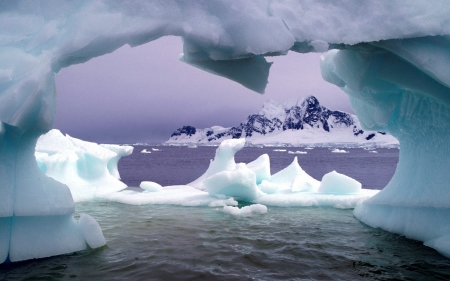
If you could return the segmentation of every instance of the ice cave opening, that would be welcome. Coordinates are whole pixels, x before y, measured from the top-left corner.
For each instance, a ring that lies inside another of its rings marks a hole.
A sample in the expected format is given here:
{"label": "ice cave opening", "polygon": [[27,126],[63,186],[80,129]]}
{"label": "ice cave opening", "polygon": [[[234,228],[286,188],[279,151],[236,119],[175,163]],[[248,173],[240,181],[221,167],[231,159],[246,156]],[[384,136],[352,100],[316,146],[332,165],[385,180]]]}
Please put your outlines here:
{"label": "ice cave opening", "polygon": [[270,67],[265,56],[284,55],[290,50],[298,52],[324,52],[333,48],[340,50],[328,52],[321,63],[322,75],[325,80],[340,87],[349,95],[353,108],[366,129],[384,130],[395,136],[401,143],[400,161],[393,179],[380,193],[356,206],[354,215],[364,223],[422,241],[450,257],[450,192],[449,156],[450,56],[450,7],[442,1],[413,1],[406,6],[401,0],[365,3],[355,0],[338,3],[330,0],[316,1],[247,1],[230,4],[225,1],[107,1],[60,1],[57,5],[50,1],[22,1],[0,2],[0,25],[5,26],[0,33],[0,220],[0,261],[17,261],[83,250],[87,243],[95,247],[105,244],[99,225],[87,214],[78,221],[73,220],[74,204],[67,187],[42,174],[33,158],[37,138],[51,129],[54,120],[56,104],[55,76],[61,69],[113,51],[126,44],[137,46],[167,35],[183,37],[183,61],[193,66],[233,80],[257,92],[264,92]]}

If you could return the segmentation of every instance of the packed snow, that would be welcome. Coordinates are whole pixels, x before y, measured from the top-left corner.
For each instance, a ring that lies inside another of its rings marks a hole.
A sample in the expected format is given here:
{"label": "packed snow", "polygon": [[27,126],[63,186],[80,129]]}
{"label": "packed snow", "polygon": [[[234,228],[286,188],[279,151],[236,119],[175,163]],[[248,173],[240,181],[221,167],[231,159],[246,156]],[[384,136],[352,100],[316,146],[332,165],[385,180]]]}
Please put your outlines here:
{"label": "packed snow", "polygon": [[[192,126],[184,126],[174,131],[165,145],[186,145],[193,144],[200,145],[219,144],[226,139],[245,137],[248,146],[266,145],[285,146],[361,146],[393,147],[398,146],[398,141],[392,136],[383,132],[363,130],[357,117],[345,112],[329,109],[320,104],[317,98],[312,95],[305,98],[291,98],[282,103],[269,100],[265,102],[261,110],[256,114],[249,115],[246,120],[235,126],[226,128],[218,126],[202,129],[198,129]],[[278,149],[274,151],[286,151]]]}
{"label": "packed snow", "polygon": [[[449,132],[450,40],[450,5],[445,1],[434,0],[392,1],[369,1],[362,5],[360,0],[338,1],[325,0],[273,1],[236,1],[232,5],[222,0],[200,1],[74,1],[64,0],[57,2],[17,0],[2,3],[0,13],[2,32],[0,36],[0,144],[0,262],[30,259],[68,253],[84,249],[87,240],[73,217],[74,203],[69,189],[41,172],[34,156],[37,139],[52,128],[56,110],[55,76],[61,69],[113,51],[126,44],[134,46],[150,42],[162,36],[173,35],[182,37],[184,45],[181,60],[193,66],[233,80],[261,94],[267,85],[270,66],[263,55],[285,55],[290,50],[298,52],[322,52],[338,46],[341,50],[326,53],[321,63],[323,78],[348,92],[353,107],[364,129],[386,132],[397,138],[402,146],[397,170],[389,185],[372,198],[358,204],[354,212],[356,217],[367,224],[423,241],[449,257],[447,238],[450,234],[449,209],[450,195],[448,191],[450,158]],[[96,148],[73,139],[54,145],[73,145],[85,153],[86,161],[100,170],[81,169],[83,176],[103,179],[115,174],[106,168],[108,159],[115,158],[113,150],[105,149],[98,154]],[[57,171],[56,163],[73,165],[79,155],[69,152],[54,158],[45,151],[38,158],[50,160],[44,166],[51,171]],[[104,194],[101,187],[96,193]],[[157,194],[148,192],[146,196]]]}

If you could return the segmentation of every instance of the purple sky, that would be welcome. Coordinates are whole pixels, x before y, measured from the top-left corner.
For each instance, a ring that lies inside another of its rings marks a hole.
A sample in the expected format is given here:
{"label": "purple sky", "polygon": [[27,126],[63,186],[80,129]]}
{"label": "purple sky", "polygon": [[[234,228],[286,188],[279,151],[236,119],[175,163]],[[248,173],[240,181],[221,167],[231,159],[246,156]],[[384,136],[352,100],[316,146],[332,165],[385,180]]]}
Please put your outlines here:
{"label": "purple sky", "polygon": [[125,46],[111,54],[93,59],[83,64],[71,66],[60,71],[56,78],[57,96],[57,111],[54,127],[72,136],[86,140],[104,143],[133,143],[138,142],[159,143],[168,139],[174,130],[184,125],[190,125],[201,128],[217,125],[226,127],[240,124],[250,114],[258,112],[266,100],[270,99],[280,102],[292,97],[316,96],[323,105],[329,108],[351,112],[347,96],[337,87],[324,81],[321,76],[319,62],[320,54],[300,54],[291,52],[286,56],[268,58],[273,64],[270,71],[269,82],[264,95],[257,94],[234,82],[197,69],[178,60],[178,56],[182,51],[181,39],[177,37],[165,37],[144,45],[133,48]]}

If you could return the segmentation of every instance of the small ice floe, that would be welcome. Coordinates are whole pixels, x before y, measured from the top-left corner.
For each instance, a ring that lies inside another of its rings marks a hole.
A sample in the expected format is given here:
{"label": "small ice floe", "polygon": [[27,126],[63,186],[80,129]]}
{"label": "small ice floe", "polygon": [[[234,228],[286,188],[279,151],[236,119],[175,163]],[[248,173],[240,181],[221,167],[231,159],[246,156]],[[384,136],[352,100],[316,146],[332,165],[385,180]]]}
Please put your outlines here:
{"label": "small ice floe", "polygon": [[306,147],[303,149],[311,150],[315,148],[312,147]]}
{"label": "small ice floe", "polygon": [[148,149],[144,149],[140,152],[143,153],[151,153],[151,151],[146,150]]}
{"label": "small ice floe", "polygon": [[196,145],[189,145],[191,146],[187,146],[187,148],[198,148],[198,146]]}
{"label": "small ice floe", "polygon": [[349,153],[349,152],[345,150],[341,150],[337,148],[333,150],[330,152],[335,153]]}
{"label": "small ice floe", "polygon": [[241,208],[230,206],[226,206],[223,208],[223,212],[227,213],[234,216],[245,216],[250,215],[254,213],[261,214],[266,214],[267,212],[267,208],[265,205],[259,204],[252,204],[254,205],[246,206]]}
{"label": "small ice floe", "polygon": [[378,153],[378,152],[374,150],[371,150],[367,152],[371,153]]}
{"label": "small ice floe", "polygon": [[149,192],[156,192],[162,190],[162,186],[159,184],[155,182],[147,181],[142,181],[140,185],[141,188]]}
{"label": "small ice floe", "polygon": [[323,177],[318,190],[319,193],[328,193],[345,195],[350,194],[359,194],[362,188],[361,183],[354,179],[345,175],[339,173],[335,171],[325,174]]}
{"label": "small ice floe", "polygon": [[294,151],[296,152],[292,151],[288,151],[289,154],[307,154],[307,152],[305,151]]}
{"label": "small ice floe", "polygon": [[286,149],[275,149],[272,151],[279,152],[286,152]]}
{"label": "small ice floe", "polygon": [[152,151],[162,151],[160,149],[156,148],[152,148]]}

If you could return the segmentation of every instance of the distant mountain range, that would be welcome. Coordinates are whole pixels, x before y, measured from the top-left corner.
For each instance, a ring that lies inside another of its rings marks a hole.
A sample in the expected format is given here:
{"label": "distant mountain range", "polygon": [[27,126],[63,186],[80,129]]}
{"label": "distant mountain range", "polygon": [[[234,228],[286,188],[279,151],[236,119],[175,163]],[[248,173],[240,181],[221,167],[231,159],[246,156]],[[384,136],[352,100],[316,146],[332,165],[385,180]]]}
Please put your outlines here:
{"label": "distant mountain range", "polygon": [[394,137],[383,132],[363,131],[356,116],[345,112],[331,110],[321,105],[316,97],[310,96],[303,99],[290,99],[281,104],[271,100],[265,102],[259,113],[250,115],[244,122],[237,126],[228,128],[218,126],[202,129],[198,129],[192,126],[184,126],[176,130],[165,144],[169,145],[173,144],[200,145],[217,144],[226,139],[245,137],[248,145],[290,145],[294,146],[311,145],[319,146],[340,145],[346,146],[359,145],[396,146],[398,142]]}

